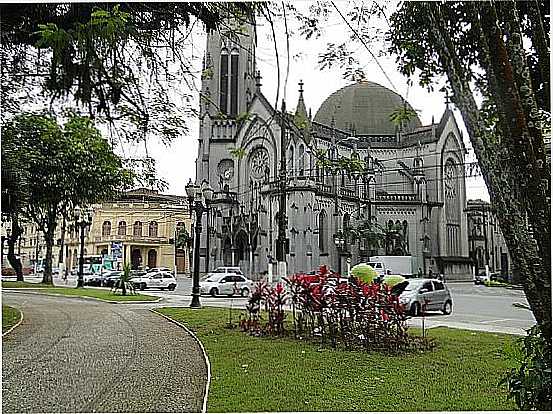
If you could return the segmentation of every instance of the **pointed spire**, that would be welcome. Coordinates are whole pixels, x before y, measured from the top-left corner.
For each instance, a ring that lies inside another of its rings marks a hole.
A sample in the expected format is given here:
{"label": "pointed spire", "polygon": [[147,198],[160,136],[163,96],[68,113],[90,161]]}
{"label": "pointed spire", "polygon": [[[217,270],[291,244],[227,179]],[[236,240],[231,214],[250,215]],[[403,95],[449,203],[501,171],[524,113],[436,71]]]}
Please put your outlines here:
{"label": "pointed spire", "polygon": [[304,83],[301,79],[298,85],[299,85],[299,96],[295,114],[297,122],[298,120],[300,124],[305,123],[307,120],[307,112],[306,107],[304,102],[303,93],[304,92],[303,87]]}

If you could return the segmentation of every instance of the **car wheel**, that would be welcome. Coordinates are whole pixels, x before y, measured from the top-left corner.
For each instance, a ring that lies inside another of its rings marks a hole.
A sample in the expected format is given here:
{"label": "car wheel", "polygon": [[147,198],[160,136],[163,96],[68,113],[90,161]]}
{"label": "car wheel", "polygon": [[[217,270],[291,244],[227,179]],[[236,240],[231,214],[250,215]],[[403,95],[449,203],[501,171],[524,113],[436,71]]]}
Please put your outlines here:
{"label": "car wheel", "polygon": [[452,304],[450,300],[446,301],[443,307],[442,312],[444,315],[448,315],[451,314],[452,310]]}
{"label": "car wheel", "polygon": [[243,297],[247,297],[249,294],[249,289],[247,288],[243,288],[241,291],[241,296]]}
{"label": "car wheel", "polygon": [[218,295],[218,293],[219,293],[217,288],[212,288],[210,291],[210,295],[214,297]]}
{"label": "car wheel", "polygon": [[139,285],[140,290],[145,290],[146,288],[146,283],[140,283],[140,287]]}
{"label": "car wheel", "polygon": [[411,305],[410,312],[412,316],[420,316],[421,312],[420,304],[417,302],[416,302]]}
{"label": "car wheel", "polygon": [[174,291],[176,287],[176,285],[174,284],[170,284],[168,287],[168,288],[170,291]]}

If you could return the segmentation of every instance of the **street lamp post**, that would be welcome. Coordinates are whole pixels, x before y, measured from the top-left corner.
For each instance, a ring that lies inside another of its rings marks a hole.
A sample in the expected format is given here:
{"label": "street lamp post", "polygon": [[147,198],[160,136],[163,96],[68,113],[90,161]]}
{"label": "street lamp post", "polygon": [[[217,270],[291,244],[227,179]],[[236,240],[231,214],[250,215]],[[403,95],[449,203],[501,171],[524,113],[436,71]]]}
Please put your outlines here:
{"label": "street lamp post", "polygon": [[92,217],[93,211],[90,207],[83,210],[77,205],[74,210],[73,214],[75,221],[75,228],[80,230],[80,251],[79,268],[78,275],[77,288],[80,288],[84,286],[83,274],[84,262],[84,247],[85,229],[92,224]]}
{"label": "street lamp post", "polygon": [[200,264],[200,257],[199,253],[202,228],[201,222],[203,213],[208,211],[209,204],[212,199],[214,191],[208,183],[202,187],[193,184],[190,179],[189,182],[186,186],[186,192],[188,197],[190,216],[193,210],[196,214],[195,221],[194,254],[193,273],[192,300],[190,306],[192,308],[201,308],[200,299],[199,272]]}
{"label": "street lamp post", "polygon": [[341,276],[342,266],[342,255],[345,245],[345,239],[344,235],[341,230],[336,234],[334,236],[334,242],[338,252],[338,272]]}

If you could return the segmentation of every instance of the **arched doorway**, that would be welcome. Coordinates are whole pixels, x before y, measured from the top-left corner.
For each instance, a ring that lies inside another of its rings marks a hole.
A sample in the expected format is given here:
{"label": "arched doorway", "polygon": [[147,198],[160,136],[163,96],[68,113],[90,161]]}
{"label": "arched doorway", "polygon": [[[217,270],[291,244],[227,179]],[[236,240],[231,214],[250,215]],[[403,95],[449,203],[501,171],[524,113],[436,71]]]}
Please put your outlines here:
{"label": "arched doorway", "polygon": [[231,241],[229,237],[228,236],[225,240],[223,247],[223,265],[226,266],[233,266],[232,259],[232,246]]}
{"label": "arched doorway", "polygon": [[184,249],[177,249],[176,252],[176,262],[177,272],[180,273],[185,273],[186,271],[186,253]]}
{"label": "arched doorway", "polygon": [[150,249],[148,252],[148,266],[149,268],[153,268],[157,267],[157,251],[154,249]]}
{"label": "arched doorway", "polygon": [[131,268],[134,270],[138,269],[140,265],[141,267],[142,262],[142,258],[140,249],[133,249],[131,253]]}

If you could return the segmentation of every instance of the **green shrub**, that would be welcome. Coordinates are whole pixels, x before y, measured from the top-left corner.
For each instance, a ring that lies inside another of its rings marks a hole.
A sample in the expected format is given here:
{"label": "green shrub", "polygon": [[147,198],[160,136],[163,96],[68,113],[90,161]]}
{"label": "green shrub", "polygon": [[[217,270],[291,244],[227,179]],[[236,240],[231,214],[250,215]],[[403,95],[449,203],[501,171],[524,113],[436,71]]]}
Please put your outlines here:
{"label": "green shrub", "polygon": [[507,355],[520,366],[516,368],[512,368],[508,374],[503,378],[499,385],[506,384],[508,389],[508,399],[514,399],[518,407],[522,410],[534,410],[551,411],[552,407],[551,392],[552,383],[551,378],[552,373],[551,368],[551,348],[544,337],[539,325],[536,325],[529,330],[527,336],[518,340],[514,346],[507,350]]}

